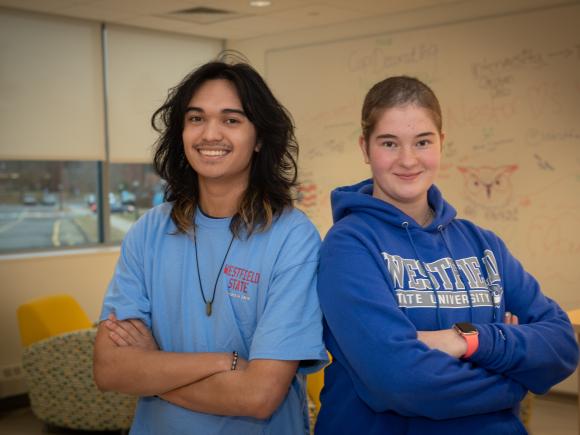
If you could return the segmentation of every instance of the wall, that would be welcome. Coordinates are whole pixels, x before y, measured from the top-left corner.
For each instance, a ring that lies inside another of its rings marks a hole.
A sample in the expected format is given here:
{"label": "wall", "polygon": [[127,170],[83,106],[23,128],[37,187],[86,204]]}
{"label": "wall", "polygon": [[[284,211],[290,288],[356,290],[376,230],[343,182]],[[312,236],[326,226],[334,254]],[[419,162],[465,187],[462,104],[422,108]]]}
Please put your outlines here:
{"label": "wall", "polygon": [[[21,347],[16,315],[16,310],[18,306],[28,300],[58,293],[67,293],[75,297],[91,319],[97,321],[103,296],[113,272],[119,253],[119,247],[94,250],[74,251],[57,254],[17,255],[0,257],[0,289],[1,293],[0,316],[0,350],[0,369],[20,364]],[[24,392],[22,383],[0,382],[0,398]]]}
{"label": "wall", "polygon": [[[102,297],[114,268],[118,253],[118,249],[105,249],[96,251],[72,252],[56,255],[0,257],[0,350],[0,368],[19,364],[21,351],[16,320],[16,308],[25,300],[55,293],[67,292],[76,297],[92,319],[97,318]],[[341,25],[319,29],[240,41],[228,41],[228,47],[242,51],[260,71],[264,72],[269,81],[276,82],[276,77],[272,77],[267,68],[267,56],[275,51],[328,42],[334,43],[359,37],[384,34],[387,28],[393,31],[415,29],[427,26],[444,28],[454,23],[513,13],[524,8],[528,9],[539,8],[547,4],[555,4],[550,0],[513,0],[509,2],[494,1],[460,4],[449,7],[419,11],[412,13],[355,22],[347,26]],[[563,298],[567,301],[565,307],[580,306],[580,297],[574,287],[570,286]],[[0,398],[19,391],[5,387],[0,382]],[[556,23],[547,23],[537,31],[549,35]],[[575,383],[572,378],[560,388],[564,391],[575,391]],[[578,254],[573,257],[578,264]],[[578,2],[562,1],[562,4]],[[300,109],[292,109],[297,114]]]}
{"label": "wall", "polygon": [[[556,300],[566,309],[580,307],[580,297],[573,284],[580,281],[580,271],[576,266],[580,257],[580,234],[571,230],[580,219],[580,138],[578,97],[580,93],[580,32],[576,24],[580,18],[580,5],[576,2],[545,7],[540,4],[507,2],[501,4],[487,3],[464,11],[461,5],[359,22],[351,26],[335,26],[306,33],[274,36],[265,40],[230,41],[227,46],[244,52],[264,73],[273,90],[294,116],[301,150],[301,179],[306,189],[301,205],[324,235],[331,224],[329,193],[333,187],[358,181],[370,175],[357,146],[360,110],[365,93],[372,84],[388,75],[407,74],[417,76],[429,83],[441,98],[447,135],[442,168],[438,183],[459,214],[497,232],[541,283],[545,293]],[[556,388],[568,392],[576,391],[575,378],[571,378]],[[480,189],[487,179],[498,183],[488,195]]]}
{"label": "wall", "polygon": [[[0,76],[0,127],[0,159],[100,160],[104,158],[103,81],[100,23],[0,9],[0,62],[2,69]],[[168,89],[176,84],[193,68],[213,57],[223,48],[223,40],[109,25],[108,36],[108,71],[110,98],[108,106],[111,160],[125,163],[150,162],[153,133],[149,122],[153,111],[164,101]],[[0,398],[25,392],[22,377],[12,375],[20,364],[21,348],[16,318],[17,306],[28,300],[56,293],[68,293],[75,297],[93,320],[97,320],[103,296],[117,260],[119,247],[20,255],[0,255]],[[79,153],[83,132],[91,139],[91,152]],[[42,115],[35,114],[31,123],[31,101],[41,101]],[[0,231],[9,231],[13,226],[4,220]],[[69,111],[81,117],[81,122],[70,116]],[[55,145],[64,145],[66,149],[57,152]],[[92,121],[93,130],[85,127],[87,121]],[[75,74],[84,79],[74,80]],[[86,93],[92,90],[91,99]],[[71,125],[81,129],[71,130]]]}

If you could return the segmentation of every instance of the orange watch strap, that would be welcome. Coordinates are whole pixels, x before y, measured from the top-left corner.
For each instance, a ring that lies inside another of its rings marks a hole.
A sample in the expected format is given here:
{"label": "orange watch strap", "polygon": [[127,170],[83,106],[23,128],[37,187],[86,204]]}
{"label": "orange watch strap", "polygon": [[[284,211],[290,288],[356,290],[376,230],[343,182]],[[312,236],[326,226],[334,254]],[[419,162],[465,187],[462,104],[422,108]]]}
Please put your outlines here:
{"label": "orange watch strap", "polygon": [[462,358],[468,358],[474,354],[477,350],[479,345],[479,338],[477,333],[475,334],[462,334],[463,338],[466,340],[467,346],[467,350],[463,356]]}

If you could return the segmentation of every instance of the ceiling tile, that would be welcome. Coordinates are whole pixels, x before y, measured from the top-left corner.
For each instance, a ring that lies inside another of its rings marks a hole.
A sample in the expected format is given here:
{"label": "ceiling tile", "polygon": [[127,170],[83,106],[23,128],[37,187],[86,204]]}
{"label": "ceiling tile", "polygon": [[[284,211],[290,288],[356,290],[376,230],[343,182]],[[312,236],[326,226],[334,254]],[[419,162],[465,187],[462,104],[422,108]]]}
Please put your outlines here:
{"label": "ceiling tile", "polygon": [[[243,39],[313,28],[321,28],[339,23],[346,23],[364,18],[371,19],[385,16],[409,13],[429,14],[443,8],[449,9],[456,6],[470,7],[483,4],[477,0],[272,0],[272,5],[264,8],[251,7],[248,0],[0,0],[0,7],[38,12],[141,27],[223,39]],[[209,7],[231,11],[232,15],[217,17],[206,16],[196,19],[176,18],[170,15],[176,11],[195,7]],[[488,9],[504,10],[511,4],[514,10],[521,10],[540,5],[548,5],[555,0],[487,0],[486,4],[490,3]]]}

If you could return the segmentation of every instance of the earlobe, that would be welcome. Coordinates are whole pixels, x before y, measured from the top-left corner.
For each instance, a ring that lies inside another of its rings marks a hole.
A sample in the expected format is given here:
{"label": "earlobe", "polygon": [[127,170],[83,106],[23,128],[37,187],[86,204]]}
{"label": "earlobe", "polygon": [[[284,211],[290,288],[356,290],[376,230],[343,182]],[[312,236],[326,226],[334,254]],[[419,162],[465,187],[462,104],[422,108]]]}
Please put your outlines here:
{"label": "earlobe", "polygon": [[361,135],[359,138],[359,146],[363,154],[364,160],[367,165],[368,163],[369,165],[370,161],[368,154],[368,146],[365,140],[364,136]]}
{"label": "earlobe", "polygon": [[255,152],[259,152],[261,149],[261,143],[259,142],[255,144],[254,150]]}

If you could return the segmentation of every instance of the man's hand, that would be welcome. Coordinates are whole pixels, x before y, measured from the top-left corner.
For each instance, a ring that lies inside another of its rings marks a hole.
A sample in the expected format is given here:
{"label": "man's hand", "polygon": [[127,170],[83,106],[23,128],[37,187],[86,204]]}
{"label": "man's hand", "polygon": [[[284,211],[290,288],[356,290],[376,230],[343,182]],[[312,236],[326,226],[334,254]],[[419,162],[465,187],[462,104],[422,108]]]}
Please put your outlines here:
{"label": "man's hand", "polygon": [[[103,322],[108,331],[108,335],[115,344],[119,347],[133,346],[148,351],[157,351],[159,348],[149,328],[139,319],[118,320],[114,314],[110,314],[107,320]],[[236,371],[242,371],[248,368],[248,361],[241,357],[238,357]]]}
{"label": "man's hand", "polygon": [[[172,352],[160,351],[151,331],[141,321],[134,319],[120,321],[112,315],[98,325],[94,354],[94,376],[97,386],[104,391],[114,391],[142,396],[159,395],[192,384],[221,372],[231,372],[233,352]],[[239,358],[236,369],[241,372],[247,369],[247,361]]]}
{"label": "man's hand", "polygon": [[287,395],[291,384],[299,365],[299,361],[255,359],[240,367],[240,359],[235,371],[228,370],[191,384],[160,395],[161,398],[174,404],[198,412],[220,415],[249,416],[260,419],[267,419],[276,411]]}
{"label": "man's hand", "polygon": [[122,320],[118,320],[114,314],[110,314],[104,324],[104,325],[109,331],[108,335],[115,344],[120,347],[129,346],[133,346],[152,351],[160,350],[151,332],[141,320],[136,319]]}

